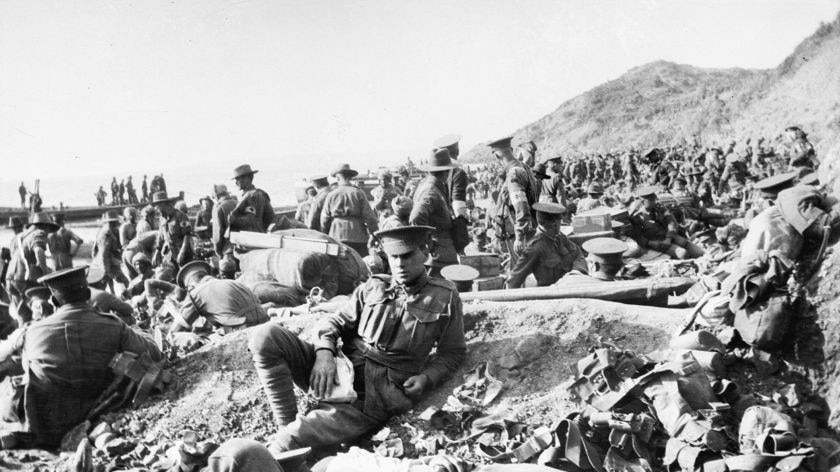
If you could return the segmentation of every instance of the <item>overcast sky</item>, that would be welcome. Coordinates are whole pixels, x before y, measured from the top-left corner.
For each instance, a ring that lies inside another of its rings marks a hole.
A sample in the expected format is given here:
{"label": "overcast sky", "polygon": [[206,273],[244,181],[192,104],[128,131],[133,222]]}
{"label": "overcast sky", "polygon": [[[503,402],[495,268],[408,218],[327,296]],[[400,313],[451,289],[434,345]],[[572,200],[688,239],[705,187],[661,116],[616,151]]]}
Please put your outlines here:
{"label": "overcast sky", "polygon": [[779,63],[802,39],[838,14],[840,0],[601,1],[389,0],[372,1],[200,0],[72,1],[0,0],[0,157],[4,182],[39,176],[77,175],[143,168],[161,170],[203,162],[220,163],[293,159],[297,156],[336,153],[382,155],[426,152],[434,138],[453,131],[464,135],[463,147],[508,133],[552,111],[563,101],[637,66],[658,59],[706,67],[772,68]]}

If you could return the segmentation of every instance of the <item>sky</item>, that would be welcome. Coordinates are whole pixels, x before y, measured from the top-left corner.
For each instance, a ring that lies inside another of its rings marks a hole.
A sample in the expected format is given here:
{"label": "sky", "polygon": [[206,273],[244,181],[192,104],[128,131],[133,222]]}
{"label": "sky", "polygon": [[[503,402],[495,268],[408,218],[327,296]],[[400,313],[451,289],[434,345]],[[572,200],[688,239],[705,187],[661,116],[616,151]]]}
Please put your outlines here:
{"label": "sky", "polygon": [[243,162],[326,171],[341,158],[401,160],[407,155],[424,157],[437,136],[455,132],[463,135],[462,149],[508,134],[548,113],[567,100],[638,65],[661,59],[703,67],[771,68],[781,62],[801,40],[840,12],[840,0],[614,0],[457,0],[297,0],[84,0],[0,0],[0,182],[5,188],[35,177],[80,177],[128,171],[151,173],[201,166],[231,168]]}

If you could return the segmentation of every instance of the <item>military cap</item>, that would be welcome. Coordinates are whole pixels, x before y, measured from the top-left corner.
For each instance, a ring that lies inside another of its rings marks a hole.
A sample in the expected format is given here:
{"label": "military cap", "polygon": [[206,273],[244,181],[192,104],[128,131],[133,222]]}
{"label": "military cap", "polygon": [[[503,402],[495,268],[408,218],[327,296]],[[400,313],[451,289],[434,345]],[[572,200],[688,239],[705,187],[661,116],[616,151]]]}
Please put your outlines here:
{"label": "military cap", "polygon": [[317,175],[309,178],[310,182],[314,185],[321,187],[324,187],[328,185],[328,177],[325,175]]}
{"label": "military cap", "polygon": [[154,205],[165,203],[172,203],[178,199],[178,197],[169,198],[166,191],[159,191],[152,194],[151,204]]}
{"label": "military cap", "polygon": [[472,267],[467,265],[456,264],[447,266],[441,269],[441,276],[446,279],[456,283],[463,282],[470,282],[478,278],[480,274],[479,271]]}
{"label": "military cap", "polygon": [[648,186],[644,186],[637,189],[635,193],[637,197],[643,198],[656,197],[657,193],[661,191],[660,187],[656,185],[650,185]]}
{"label": "military cap", "polygon": [[90,266],[87,275],[86,279],[88,285],[94,285],[102,281],[105,277],[105,271],[101,267],[95,266]]}
{"label": "military cap", "polygon": [[238,166],[234,170],[234,177],[231,179],[234,180],[242,176],[252,175],[260,171],[257,170],[252,170],[251,166],[247,164]]}
{"label": "military cap", "polygon": [[536,163],[532,170],[534,176],[540,179],[548,179],[549,177],[547,173],[546,174],[547,167],[544,162]]}
{"label": "military cap", "polygon": [[53,222],[52,218],[48,214],[43,212],[33,214],[31,221],[28,222],[26,226],[30,227],[36,224],[46,226],[51,232],[56,230],[60,227]]}
{"label": "military cap", "polygon": [[488,143],[488,146],[493,149],[501,149],[512,148],[511,143],[513,139],[511,135]]}
{"label": "military cap", "polygon": [[760,191],[763,196],[769,198],[775,198],[780,191],[789,188],[793,186],[793,182],[798,173],[795,171],[775,175],[766,178],[754,184],[754,188]]}
{"label": "military cap", "polygon": [[562,214],[566,211],[565,207],[558,203],[544,202],[537,202],[532,205],[532,208],[536,211],[542,213],[554,215],[558,215]]}
{"label": "military cap", "polygon": [[338,166],[332,171],[330,175],[333,176],[340,174],[344,175],[346,177],[350,178],[354,177],[358,175],[358,171],[352,169],[349,164],[345,163]]}
{"label": "military cap", "polygon": [[51,292],[67,293],[72,291],[84,289],[88,286],[86,273],[87,275],[88,265],[74,267],[61,270],[45,275],[37,279],[37,282],[48,287]]}
{"label": "military cap", "polygon": [[617,264],[622,262],[622,254],[630,248],[627,244],[617,239],[608,237],[599,237],[583,242],[582,247],[589,255],[594,260],[607,264]]}
{"label": "military cap", "polygon": [[132,265],[135,265],[140,262],[145,262],[149,264],[151,264],[151,260],[150,259],[145,253],[139,252],[134,255],[131,260]]}
{"label": "military cap", "polygon": [[429,161],[428,165],[420,167],[420,170],[427,172],[432,172],[443,171],[453,169],[457,166],[452,163],[450,154],[448,149],[444,148],[438,148],[433,151]]}
{"label": "military cap", "polygon": [[598,182],[594,182],[589,185],[587,189],[587,193],[592,194],[603,194],[604,192],[603,186],[599,183]]}
{"label": "military cap", "polygon": [[562,160],[562,156],[558,154],[559,155],[554,155],[545,159],[544,158],[544,162],[548,163],[548,162],[556,160]]}
{"label": "military cap", "polygon": [[11,216],[9,220],[8,227],[15,228],[21,227],[25,225],[24,224],[25,219],[18,216]]}
{"label": "military cap", "polygon": [[25,296],[30,299],[34,298],[38,298],[46,300],[50,297],[51,293],[49,289],[45,286],[37,286],[29,288],[25,291]]}
{"label": "military cap", "polygon": [[177,284],[181,287],[185,287],[185,281],[192,275],[196,273],[201,273],[210,274],[212,271],[210,264],[202,260],[196,260],[184,265],[177,274]]}
{"label": "military cap", "polygon": [[448,134],[435,140],[433,144],[434,148],[448,148],[458,146],[460,139],[461,141],[462,136],[457,134]]}
{"label": "military cap", "polygon": [[374,236],[379,239],[383,250],[388,256],[399,256],[413,251],[422,245],[426,244],[434,228],[429,226],[416,226],[412,225],[382,230],[374,233]]}
{"label": "military cap", "polygon": [[800,184],[807,185],[819,185],[819,176],[817,172],[812,172],[805,175],[800,178]]}
{"label": "military cap", "polygon": [[220,197],[229,195],[229,193],[226,185],[222,184],[214,184],[213,187],[213,193],[217,198]]}
{"label": "military cap", "polygon": [[115,211],[114,211],[108,210],[110,211],[107,211],[101,215],[100,223],[105,223],[118,222],[120,221],[119,217]]}

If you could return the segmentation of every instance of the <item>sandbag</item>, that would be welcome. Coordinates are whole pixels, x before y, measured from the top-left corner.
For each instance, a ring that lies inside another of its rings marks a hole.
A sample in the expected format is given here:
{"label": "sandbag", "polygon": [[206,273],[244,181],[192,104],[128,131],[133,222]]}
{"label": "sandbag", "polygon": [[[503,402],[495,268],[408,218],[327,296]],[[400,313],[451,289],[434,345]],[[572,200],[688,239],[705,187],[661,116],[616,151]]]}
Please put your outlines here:
{"label": "sandbag", "polygon": [[282,286],[291,288],[308,293],[313,287],[320,287],[327,298],[338,295],[337,272],[332,257],[325,254],[284,249],[260,249],[250,251],[241,255],[239,260],[242,273],[240,280],[247,285],[254,285],[256,282],[270,280]]}
{"label": "sandbag", "polygon": [[280,307],[291,307],[298,306],[306,302],[306,292],[295,288],[283,286],[276,282],[268,280],[257,280],[250,283],[245,283],[254,293],[258,298],[261,304],[270,303]]}
{"label": "sandbag", "polygon": [[342,256],[334,257],[335,265],[337,272],[337,290],[336,294],[348,295],[359,285],[367,280],[371,274],[367,265],[359,254],[355,250],[325,234],[318,231],[304,228],[305,229],[291,229],[279,231],[275,231],[271,234],[322,240],[341,245],[343,249]]}
{"label": "sandbag", "polygon": [[792,308],[788,293],[784,291],[774,291],[766,300],[746,307],[735,312],[734,326],[744,341],[761,349],[767,350],[777,348],[784,340],[790,321]]}

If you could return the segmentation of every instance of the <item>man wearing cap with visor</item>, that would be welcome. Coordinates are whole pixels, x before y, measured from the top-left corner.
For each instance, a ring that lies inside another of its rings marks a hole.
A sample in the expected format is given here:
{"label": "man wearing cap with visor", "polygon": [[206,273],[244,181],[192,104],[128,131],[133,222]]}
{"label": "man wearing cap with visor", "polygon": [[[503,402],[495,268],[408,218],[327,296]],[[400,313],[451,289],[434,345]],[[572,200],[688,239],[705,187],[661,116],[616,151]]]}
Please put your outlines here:
{"label": "man wearing cap with visor", "polygon": [[562,206],[556,203],[538,202],[533,205],[536,215],[538,226],[535,236],[529,241],[521,256],[511,271],[506,284],[507,288],[518,288],[522,286],[528,275],[533,273],[538,286],[549,286],[558,280],[571,270],[577,270],[586,274],[587,268],[581,249],[575,244],[567,239],[560,231],[560,219],[565,210]]}
{"label": "man wearing cap with visor", "polygon": [[164,220],[159,230],[159,234],[152,260],[154,266],[158,266],[165,260],[179,267],[193,260],[193,254],[191,238],[192,228],[188,215],[173,206],[178,197],[168,198],[166,191],[158,191],[153,194],[151,203],[159,212]]}
{"label": "man wearing cap with visor", "polygon": [[582,246],[587,253],[586,260],[590,277],[604,281],[613,281],[616,275],[624,265],[623,260],[623,254],[631,248],[628,245],[617,239],[606,237],[601,237],[585,241]]}
{"label": "man wearing cap with visor", "polygon": [[448,150],[443,148],[433,151],[428,164],[419,168],[428,174],[420,183],[414,196],[414,202],[411,214],[409,218],[409,225],[433,226],[432,239],[434,245],[428,263],[430,267],[430,276],[439,277],[441,268],[458,263],[457,253],[452,236],[453,225],[452,220],[453,214],[448,197],[446,182],[449,171],[456,167],[451,161]]}
{"label": "man wearing cap with visor", "polygon": [[162,361],[163,355],[152,341],[135,332],[115,316],[96,312],[88,303],[90,292],[86,279],[87,266],[58,271],[37,279],[51,291],[51,302],[57,309],[53,314],[44,319],[21,328],[0,344],[0,372],[6,375],[10,372],[25,372],[25,393],[19,398],[0,398],[0,407],[8,415],[23,412],[25,416],[17,418],[25,427],[25,431],[3,438],[5,446],[29,448],[34,447],[57,448],[65,434],[84,420],[103,392],[113,382],[114,374],[109,364],[117,353],[128,352],[138,355],[146,354],[155,362]]}
{"label": "man wearing cap with visor", "polygon": [[[271,447],[277,452],[307,447],[331,446],[351,442],[385,424],[390,417],[408,411],[426,390],[440,384],[460,366],[466,355],[461,302],[453,282],[427,276],[424,263],[429,254],[428,240],[433,227],[409,226],[376,232],[387,258],[393,275],[375,275],[355,290],[348,301],[338,312],[319,321],[315,343],[306,342],[277,323],[266,323],[252,331],[249,347],[253,354],[256,370],[280,428]],[[342,352],[352,361],[355,372],[354,388],[359,398],[351,403],[321,403],[306,415],[298,417],[292,381],[304,390],[311,388],[317,398],[328,397],[336,381],[336,359],[339,339],[343,340]],[[430,358],[430,352],[435,345],[437,354]]]}
{"label": "man wearing cap with visor", "polygon": [[774,206],[779,192],[786,189],[793,187],[794,182],[798,175],[797,172],[789,172],[778,174],[768,177],[757,182],[753,186],[754,190],[750,204],[744,216],[744,224],[748,227],[751,221],[759,214],[768,208]]}
{"label": "man wearing cap with visor", "polygon": [[[469,182],[468,174],[460,166],[456,166],[449,171],[446,181],[447,195],[452,207],[455,216],[469,219],[469,210],[466,202],[467,198],[467,189]],[[460,154],[459,143],[462,135],[454,134],[450,134],[438,138],[433,144],[434,150],[441,149],[446,149],[449,153],[450,159],[457,160]]]}
{"label": "man wearing cap with visor", "polygon": [[672,258],[679,259],[697,258],[703,255],[703,250],[686,239],[679,234],[680,229],[674,216],[664,207],[657,202],[657,192],[661,189],[657,186],[647,186],[637,189],[636,193],[637,199],[629,209],[630,218],[634,231],[633,236],[642,246],[669,254]]}
{"label": "man wearing cap with visor", "polygon": [[378,219],[371,206],[364,191],[354,185],[351,180],[359,173],[352,169],[349,164],[342,164],[335,169],[332,174],[338,181],[338,186],[326,195],[320,218],[321,231],[356,250],[362,258],[368,255],[368,236],[378,229]]}
{"label": "man wearing cap with visor", "polygon": [[[528,240],[533,234],[536,227],[531,207],[537,200],[536,181],[530,169],[514,157],[511,145],[513,137],[507,137],[488,143],[494,155],[504,165],[504,183],[499,194],[496,204],[496,217],[503,219],[496,224],[501,231],[502,242],[506,245],[511,258],[511,267],[515,266],[518,258],[524,249]],[[505,234],[507,224],[507,220],[512,220],[514,234]],[[513,243],[509,240],[513,236]]]}
{"label": "man wearing cap with visor", "polygon": [[253,185],[253,179],[258,170],[252,170],[250,165],[245,164],[237,167],[234,171],[233,179],[240,190],[239,200],[231,214],[230,231],[249,231],[265,233],[275,220],[275,214],[268,194]]}

